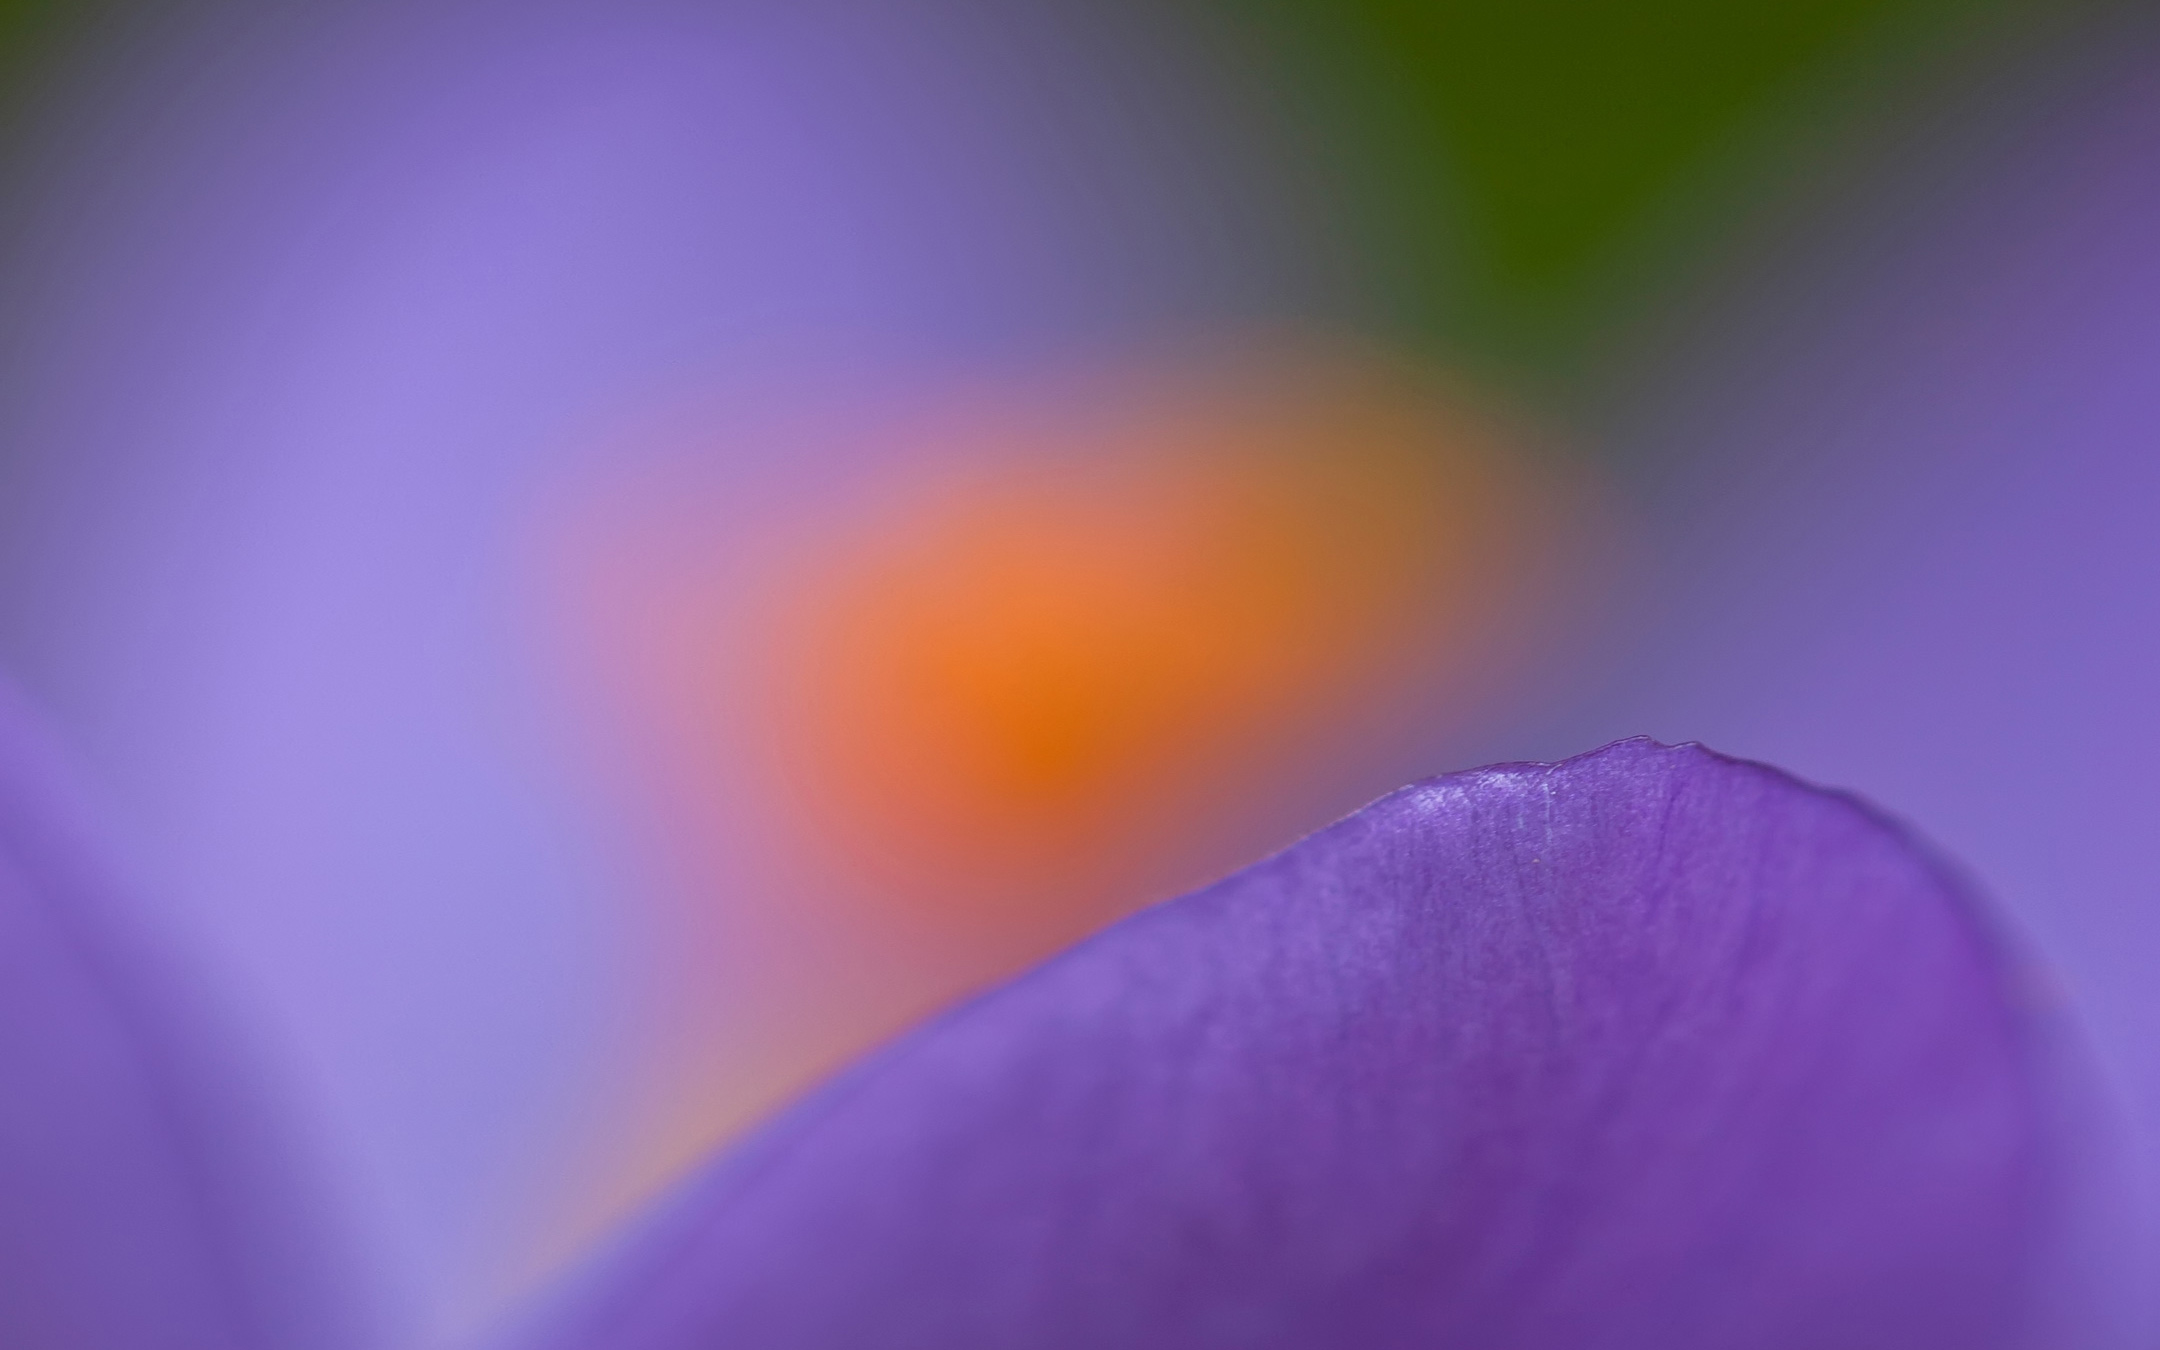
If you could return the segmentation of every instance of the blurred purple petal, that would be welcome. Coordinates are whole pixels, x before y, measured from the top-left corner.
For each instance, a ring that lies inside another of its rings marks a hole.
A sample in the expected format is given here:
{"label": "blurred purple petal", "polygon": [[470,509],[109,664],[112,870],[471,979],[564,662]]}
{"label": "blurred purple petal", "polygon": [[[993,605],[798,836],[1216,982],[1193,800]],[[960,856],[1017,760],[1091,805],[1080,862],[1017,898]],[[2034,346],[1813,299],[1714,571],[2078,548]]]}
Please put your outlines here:
{"label": "blurred purple petal", "polygon": [[366,1339],[289,1152],[268,1127],[270,1111],[259,1084],[209,1031],[210,1011],[131,933],[114,889],[83,842],[81,814],[49,749],[6,688],[0,686],[0,1344],[32,1350],[328,1350],[359,1345]]}
{"label": "blurred purple petal", "polygon": [[696,1182],[621,1251],[539,1341],[558,1348],[1120,1346],[1822,1347],[2059,1345],[2048,1304],[2074,1202],[2053,1050],[2012,963],[1957,885],[1898,831],[1852,801],[1698,749],[1631,741],[1556,766],[1503,766],[1435,780],[1396,794],[1233,879],[1140,916],[919,1031],[832,1083]]}

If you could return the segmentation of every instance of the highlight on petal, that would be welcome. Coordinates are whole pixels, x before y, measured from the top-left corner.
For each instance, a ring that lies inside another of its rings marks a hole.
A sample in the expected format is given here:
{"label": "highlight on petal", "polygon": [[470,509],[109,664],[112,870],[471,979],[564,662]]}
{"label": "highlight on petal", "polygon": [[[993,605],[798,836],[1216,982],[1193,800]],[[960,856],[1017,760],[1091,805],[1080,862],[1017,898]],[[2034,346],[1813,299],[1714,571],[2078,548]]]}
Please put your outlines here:
{"label": "highlight on petal", "polygon": [[260,1084],[215,1035],[209,1010],[130,926],[121,899],[85,841],[80,811],[48,745],[6,688],[0,686],[0,1345],[39,1350],[347,1350],[370,1336],[285,1142],[276,1135]]}
{"label": "highlight on petal", "polygon": [[1490,767],[1409,787],[1219,885],[1144,912],[902,1039],[827,1085],[693,1182],[556,1309],[536,1341],[550,1350],[841,1347],[1747,1347],[2063,1345],[2056,1287],[2079,1203],[2056,1040],[2009,955],[1953,879],[1894,827],[1854,801],[1700,749],[1631,740],[1561,764]]}

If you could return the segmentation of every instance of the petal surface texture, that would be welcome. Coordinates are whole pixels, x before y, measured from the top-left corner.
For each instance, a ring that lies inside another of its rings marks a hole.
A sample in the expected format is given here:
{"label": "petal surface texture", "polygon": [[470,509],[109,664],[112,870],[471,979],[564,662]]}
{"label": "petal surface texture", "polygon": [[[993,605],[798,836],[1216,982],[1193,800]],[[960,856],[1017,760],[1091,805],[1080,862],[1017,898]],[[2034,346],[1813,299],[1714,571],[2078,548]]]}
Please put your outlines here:
{"label": "petal surface texture", "polygon": [[688,1186],[621,1250],[540,1340],[559,1349],[1051,1347],[1963,1347],[2040,1344],[2034,1301],[2067,1204],[2049,1040],[2006,953],[1953,881],[1896,829],[1849,799],[1695,748],[1630,741],[1557,765],[1498,766],[1409,787],[1225,882],[1141,914],[915,1032],[831,1082]]}
{"label": "petal surface texture", "polygon": [[210,1010],[142,936],[85,840],[82,814],[48,745],[5,687],[0,687],[0,1344],[16,1350],[349,1350],[365,1333],[341,1284],[319,1215],[303,1197],[294,1155],[273,1129],[262,1086],[216,1034]]}

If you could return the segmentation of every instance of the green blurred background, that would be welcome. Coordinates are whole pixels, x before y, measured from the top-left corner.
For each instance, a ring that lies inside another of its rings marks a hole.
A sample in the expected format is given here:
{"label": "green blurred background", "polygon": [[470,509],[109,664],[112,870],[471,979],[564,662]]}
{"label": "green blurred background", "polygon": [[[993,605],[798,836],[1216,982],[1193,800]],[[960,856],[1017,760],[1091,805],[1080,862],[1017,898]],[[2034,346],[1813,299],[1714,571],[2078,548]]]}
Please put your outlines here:
{"label": "green blurred background", "polygon": [[2008,0],[1645,0],[1192,0],[1192,11],[1257,54],[1264,86],[1283,103],[1281,122],[1301,131],[1334,204],[1331,222],[1349,243],[1377,320],[1402,338],[1509,379],[1563,387],[1599,361],[1638,313],[1685,280],[1757,204],[1779,202],[1820,166],[1867,159],[1868,141],[1942,85],[2012,49],[2044,7]]}
{"label": "green blurred background", "polygon": [[[1221,44],[1255,82],[1318,175],[1323,208],[1369,298],[1365,315],[1405,339],[1511,379],[1563,385],[1595,360],[1630,316],[1681,280],[1727,229],[1812,162],[1848,158],[1903,100],[1983,52],[2000,49],[2021,16],[2067,8],[2016,0],[1171,0],[1202,42]],[[0,0],[0,114],[12,158],[72,50],[105,34],[146,33],[152,8],[103,0]],[[1158,1],[1134,13],[1167,14]]]}

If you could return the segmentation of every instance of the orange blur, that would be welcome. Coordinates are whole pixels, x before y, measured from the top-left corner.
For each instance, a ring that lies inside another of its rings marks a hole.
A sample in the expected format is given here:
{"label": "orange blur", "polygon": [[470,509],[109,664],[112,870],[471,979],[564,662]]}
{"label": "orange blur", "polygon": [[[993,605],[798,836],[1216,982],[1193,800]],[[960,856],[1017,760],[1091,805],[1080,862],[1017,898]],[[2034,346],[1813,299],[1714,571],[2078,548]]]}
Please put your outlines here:
{"label": "orange blur", "polygon": [[912,497],[890,517],[822,545],[782,587],[754,745],[785,790],[801,846],[824,853],[835,895],[879,920],[961,942],[1071,926],[1201,879],[1240,804],[1271,789],[1263,774],[1291,771],[1364,700],[1395,695],[1412,671],[1444,684],[1463,652],[1491,568],[1523,513],[1488,451],[1442,429],[1412,393],[1326,371],[1161,392],[1082,425],[952,432],[946,449],[994,467]]}
{"label": "orange blur", "polygon": [[722,473],[739,447],[689,421],[611,482],[584,489],[556,514],[555,566],[571,596],[572,632],[661,902],[646,915],[651,1029],[623,1120],[598,1132],[596,1175],[563,1247],[835,1062],[962,992],[1050,952],[1119,913],[1206,880],[1435,764],[1420,756],[1520,669],[1570,571],[1572,491],[1527,458],[1520,435],[1414,371],[1372,358],[1304,349],[995,391],[821,435],[871,439],[876,451],[821,487],[810,480],[817,453],[777,487]]}

